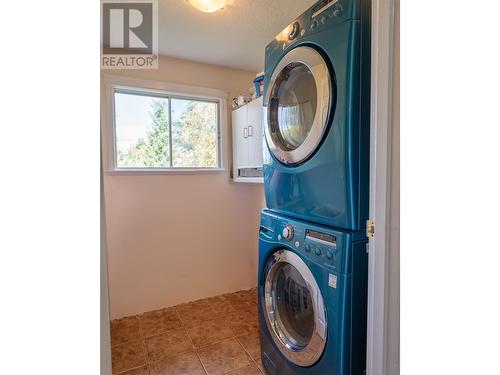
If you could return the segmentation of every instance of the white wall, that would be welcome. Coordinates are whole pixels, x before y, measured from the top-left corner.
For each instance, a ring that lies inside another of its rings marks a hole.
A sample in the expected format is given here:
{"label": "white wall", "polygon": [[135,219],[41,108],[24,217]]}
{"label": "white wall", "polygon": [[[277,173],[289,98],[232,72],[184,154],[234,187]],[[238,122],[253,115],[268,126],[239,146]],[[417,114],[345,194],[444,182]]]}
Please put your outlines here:
{"label": "white wall", "polygon": [[[231,153],[231,116],[228,108],[228,127],[225,153],[229,162],[225,172],[184,175],[120,175],[105,173],[104,179],[108,249],[110,304],[111,319],[206,297],[256,286],[257,268],[259,211],[263,204],[263,185],[237,184],[230,181]],[[225,90],[230,98],[248,90],[256,73],[171,58],[161,57],[158,70],[119,70],[102,72],[109,74]],[[108,158],[110,143],[103,135],[103,156]]]}

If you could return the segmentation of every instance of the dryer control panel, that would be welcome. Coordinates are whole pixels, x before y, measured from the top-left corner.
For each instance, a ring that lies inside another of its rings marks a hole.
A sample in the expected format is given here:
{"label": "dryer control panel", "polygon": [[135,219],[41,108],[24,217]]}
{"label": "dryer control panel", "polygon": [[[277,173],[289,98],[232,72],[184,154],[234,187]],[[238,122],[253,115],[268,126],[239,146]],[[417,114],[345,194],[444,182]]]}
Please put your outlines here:
{"label": "dryer control panel", "polygon": [[[308,36],[325,31],[330,32],[336,32],[330,29],[347,21],[356,21],[361,19],[363,14],[369,12],[370,6],[370,0],[321,0],[294,20],[273,39],[266,47],[266,61],[275,61],[286,50],[308,39]],[[266,76],[269,76],[273,72],[267,68]]]}
{"label": "dryer control panel", "polygon": [[299,17],[293,21],[279,34],[275,38],[268,47],[268,49],[281,47],[283,49],[289,45],[313,33],[321,31],[343,22],[348,19],[360,19],[359,11],[358,0],[322,0]]}

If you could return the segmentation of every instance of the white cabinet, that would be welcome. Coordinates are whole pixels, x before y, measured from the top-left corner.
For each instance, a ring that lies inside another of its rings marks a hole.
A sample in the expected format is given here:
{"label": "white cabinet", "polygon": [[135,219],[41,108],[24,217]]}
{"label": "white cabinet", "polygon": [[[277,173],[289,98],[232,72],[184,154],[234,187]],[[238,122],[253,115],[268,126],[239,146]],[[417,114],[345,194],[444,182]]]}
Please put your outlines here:
{"label": "white cabinet", "polygon": [[262,168],[263,162],[263,157],[262,146],[263,140],[262,117],[262,107],[263,101],[261,96],[259,98],[251,102],[247,105],[248,109],[247,119],[248,123],[248,165],[252,167],[257,167]]}
{"label": "white cabinet", "polygon": [[[242,167],[248,165],[248,159],[249,148],[248,141],[248,127],[247,123],[248,115],[248,105],[245,105],[233,111],[232,115],[233,151],[233,172],[235,167]],[[236,174],[234,177],[238,176]]]}
{"label": "white cabinet", "polygon": [[262,153],[263,136],[262,123],[262,96],[233,111],[232,116],[233,152],[233,179],[237,182],[263,182],[262,173],[263,158]]}

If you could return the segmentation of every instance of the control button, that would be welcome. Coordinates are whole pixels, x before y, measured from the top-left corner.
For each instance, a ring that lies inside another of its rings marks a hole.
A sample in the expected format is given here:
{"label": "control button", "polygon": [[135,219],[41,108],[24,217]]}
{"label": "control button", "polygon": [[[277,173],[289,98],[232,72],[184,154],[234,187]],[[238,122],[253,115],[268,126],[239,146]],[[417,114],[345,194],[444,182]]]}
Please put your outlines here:
{"label": "control button", "polygon": [[334,17],[340,16],[342,13],[343,9],[341,5],[339,4],[337,4],[334,9],[333,13]]}
{"label": "control button", "polygon": [[311,24],[311,29],[316,29],[318,27],[319,23],[315,18]]}
{"label": "control button", "polygon": [[332,259],[333,255],[333,254],[332,252],[328,250],[326,254],[328,259]]}
{"label": "control button", "polygon": [[320,20],[322,24],[324,24],[326,20],[325,16],[322,16]]}
{"label": "control button", "polygon": [[300,24],[298,22],[294,22],[292,26],[292,28],[288,35],[288,39],[291,40],[292,40],[298,36],[300,28]]}
{"label": "control button", "polygon": [[294,246],[298,248],[300,245],[299,241],[295,241],[294,245],[296,245]]}
{"label": "control button", "polygon": [[311,249],[310,245],[306,244],[305,246],[305,250],[306,252],[310,252],[311,250]]}
{"label": "control button", "polygon": [[283,230],[282,233],[283,237],[288,241],[290,241],[293,239],[294,235],[294,230],[292,225],[288,224]]}
{"label": "control button", "polygon": [[278,238],[278,240],[281,240],[281,235],[279,233]]}
{"label": "control button", "polygon": [[317,248],[315,250],[315,254],[319,256],[321,255],[321,249]]}

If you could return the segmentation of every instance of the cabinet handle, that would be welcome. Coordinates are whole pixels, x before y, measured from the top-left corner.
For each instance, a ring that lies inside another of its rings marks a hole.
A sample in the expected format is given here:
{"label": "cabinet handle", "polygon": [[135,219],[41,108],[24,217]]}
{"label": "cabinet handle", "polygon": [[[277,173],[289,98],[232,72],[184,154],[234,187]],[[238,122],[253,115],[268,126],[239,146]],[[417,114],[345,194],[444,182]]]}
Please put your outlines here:
{"label": "cabinet handle", "polygon": [[253,126],[249,125],[248,128],[248,136],[253,136]]}
{"label": "cabinet handle", "polygon": [[248,138],[248,129],[246,126],[243,130],[243,138]]}

